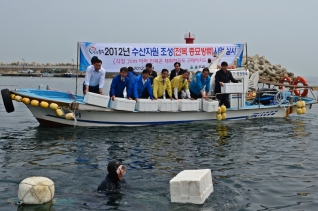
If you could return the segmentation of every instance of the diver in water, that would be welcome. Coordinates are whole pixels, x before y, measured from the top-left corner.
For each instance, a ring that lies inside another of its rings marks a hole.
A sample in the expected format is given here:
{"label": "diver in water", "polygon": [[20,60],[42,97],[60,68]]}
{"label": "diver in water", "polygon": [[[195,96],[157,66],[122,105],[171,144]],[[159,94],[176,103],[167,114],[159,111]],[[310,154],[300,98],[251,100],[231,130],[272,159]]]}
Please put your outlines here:
{"label": "diver in water", "polygon": [[123,176],[126,172],[126,167],[119,161],[112,161],[110,162],[109,163],[107,168],[108,172],[108,173],[106,177],[98,187],[97,191],[110,191],[121,190],[126,183],[124,179],[123,180]]}

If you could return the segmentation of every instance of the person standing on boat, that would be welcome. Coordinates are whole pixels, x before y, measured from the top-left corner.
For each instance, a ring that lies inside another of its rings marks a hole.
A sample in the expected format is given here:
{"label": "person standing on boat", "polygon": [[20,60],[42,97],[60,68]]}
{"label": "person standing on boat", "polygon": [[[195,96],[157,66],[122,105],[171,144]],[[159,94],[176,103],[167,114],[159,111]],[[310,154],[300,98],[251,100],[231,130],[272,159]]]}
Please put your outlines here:
{"label": "person standing on boat", "polygon": [[226,62],[222,62],[221,65],[221,69],[216,72],[215,79],[215,86],[214,93],[215,93],[217,98],[219,101],[219,105],[223,105],[223,104],[228,108],[230,107],[230,103],[228,97],[229,99],[229,94],[219,94],[217,93],[221,93],[221,86],[225,85],[223,84],[225,83],[229,83],[230,81],[233,83],[239,83],[239,81],[235,80],[233,77],[231,72],[227,70],[228,66],[228,63]]}
{"label": "person standing on boat", "polygon": [[128,69],[126,67],[122,67],[120,70],[120,74],[119,74],[113,78],[110,88],[110,90],[109,95],[110,95],[113,102],[116,97],[123,98],[124,96],[123,92],[126,87],[127,98],[130,100],[132,99],[131,96],[132,92],[131,91],[131,87],[129,87],[129,79],[127,76]]}
{"label": "person standing on boat", "polygon": [[207,100],[209,99],[208,95],[210,88],[210,81],[209,70],[208,68],[204,68],[201,73],[195,74],[190,84],[190,90],[191,98],[197,99],[200,98],[206,98]]}
{"label": "person standing on boat", "polygon": [[186,95],[187,95],[188,99],[192,99],[190,93],[189,89],[189,85],[188,80],[189,74],[188,70],[183,70],[183,71],[182,75],[177,76],[173,78],[171,82],[172,90],[174,91],[174,95],[176,100],[181,99],[182,99],[182,94],[181,92],[182,90],[185,91]]}
{"label": "person standing on boat", "polygon": [[179,62],[175,62],[174,65],[175,69],[171,71],[170,75],[169,79],[170,77],[170,81],[172,81],[173,78],[177,76],[182,75],[184,70],[181,68],[181,64]]}
{"label": "person standing on boat", "polygon": [[134,81],[133,88],[134,86],[133,92],[133,96],[136,101],[137,102],[139,98],[146,99],[151,98],[149,99],[153,99],[153,91],[151,83],[149,77],[149,72],[146,68],[145,70],[143,70],[142,74],[138,76],[134,79]]}
{"label": "person standing on boat", "polygon": [[127,77],[129,78],[129,82],[128,86],[132,92],[130,93],[133,94],[133,88],[134,90],[133,86],[134,80],[137,75],[138,77],[138,73],[134,71],[133,67],[128,67],[128,72]]}
{"label": "person standing on boat", "polygon": [[106,72],[102,67],[102,61],[99,59],[92,61],[94,62],[93,65],[89,66],[86,71],[84,83],[83,88],[83,93],[86,94],[87,92],[91,92],[103,95],[103,89],[105,80],[105,76]]}
{"label": "person standing on boat", "polygon": [[149,72],[149,78],[152,86],[154,78],[157,77],[157,72],[153,70],[153,67],[151,63],[147,63],[146,66],[146,70],[150,71]]}
{"label": "person standing on boat", "polygon": [[166,69],[162,69],[161,75],[158,76],[154,79],[153,84],[153,95],[155,99],[161,98],[165,98],[169,96],[169,97],[172,101],[172,96],[171,83],[168,77],[169,71]]}
{"label": "person standing on boat", "polygon": [[124,179],[123,180],[123,176],[126,172],[126,167],[119,161],[112,161],[108,163],[107,169],[108,173],[106,177],[98,187],[97,190],[101,192],[121,190],[126,183]]}

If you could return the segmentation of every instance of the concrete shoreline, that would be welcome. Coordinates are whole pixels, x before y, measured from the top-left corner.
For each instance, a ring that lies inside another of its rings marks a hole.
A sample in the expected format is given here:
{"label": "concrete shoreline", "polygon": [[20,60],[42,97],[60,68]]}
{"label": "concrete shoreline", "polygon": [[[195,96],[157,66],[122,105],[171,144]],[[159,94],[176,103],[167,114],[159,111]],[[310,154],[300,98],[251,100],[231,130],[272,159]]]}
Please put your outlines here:
{"label": "concrete shoreline", "polygon": [[[24,73],[26,74],[18,73],[5,73],[1,75],[0,76],[2,76],[21,77],[46,77],[44,78],[51,77],[55,77],[72,78],[76,78],[76,74],[68,76],[65,76],[64,73],[54,73],[54,75],[52,76],[43,76],[43,74],[41,73]],[[106,73],[105,79],[106,78],[111,78],[115,77],[115,76],[120,73]],[[84,78],[85,76],[85,74],[78,74],[79,79],[80,78]]]}

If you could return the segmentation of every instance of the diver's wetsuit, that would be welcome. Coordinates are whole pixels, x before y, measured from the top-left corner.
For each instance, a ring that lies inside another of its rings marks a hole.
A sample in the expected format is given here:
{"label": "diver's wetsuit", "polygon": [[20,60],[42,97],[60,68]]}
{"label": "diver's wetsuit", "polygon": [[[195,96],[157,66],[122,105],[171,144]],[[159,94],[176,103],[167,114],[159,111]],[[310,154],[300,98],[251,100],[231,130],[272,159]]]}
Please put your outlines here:
{"label": "diver's wetsuit", "polygon": [[124,179],[120,180],[119,179],[116,171],[119,166],[122,165],[121,162],[117,161],[113,161],[109,163],[107,169],[108,169],[108,173],[106,177],[98,187],[97,191],[108,191],[121,190],[126,183]]}

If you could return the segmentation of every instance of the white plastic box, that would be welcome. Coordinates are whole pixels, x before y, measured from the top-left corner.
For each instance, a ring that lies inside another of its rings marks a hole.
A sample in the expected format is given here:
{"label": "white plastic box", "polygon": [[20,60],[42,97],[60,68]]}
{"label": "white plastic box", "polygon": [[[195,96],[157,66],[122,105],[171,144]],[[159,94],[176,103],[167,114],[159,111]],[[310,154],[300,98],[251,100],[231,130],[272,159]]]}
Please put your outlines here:
{"label": "white plastic box", "polygon": [[199,107],[199,103],[200,104],[198,100],[181,99],[177,101],[179,102],[178,103],[179,111],[198,111]]}
{"label": "white plastic box", "polygon": [[208,100],[210,101],[204,100],[203,101],[203,111],[208,112],[214,112],[218,111],[219,101],[213,100]]}
{"label": "white plastic box", "polygon": [[224,83],[222,87],[221,85],[221,93],[243,93],[243,83]]}
{"label": "white plastic box", "polygon": [[138,99],[138,102],[136,104],[136,110],[141,111],[158,111],[158,102],[157,100],[145,99]]}
{"label": "white plastic box", "polygon": [[102,107],[107,107],[109,102],[109,96],[102,95],[90,92],[87,92],[84,97],[84,98],[83,102],[91,105],[94,105]]}
{"label": "white plastic box", "polygon": [[178,102],[177,100],[163,99],[159,99],[158,101],[159,111],[167,111],[169,112],[178,111]]}
{"label": "white plastic box", "polygon": [[186,170],[182,171],[172,179],[170,181],[170,188],[171,202],[191,203],[198,204],[203,204],[208,197],[213,191],[212,175],[210,169],[203,169],[199,170]]}
{"label": "white plastic box", "polygon": [[116,109],[117,110],[130,111],[134,111],[136,103],[136,101],[134,100],[130,100],[123,98],[119,98],[117,97],[113,100],[115,101],[111,100],[110,101],[110,108]]}

